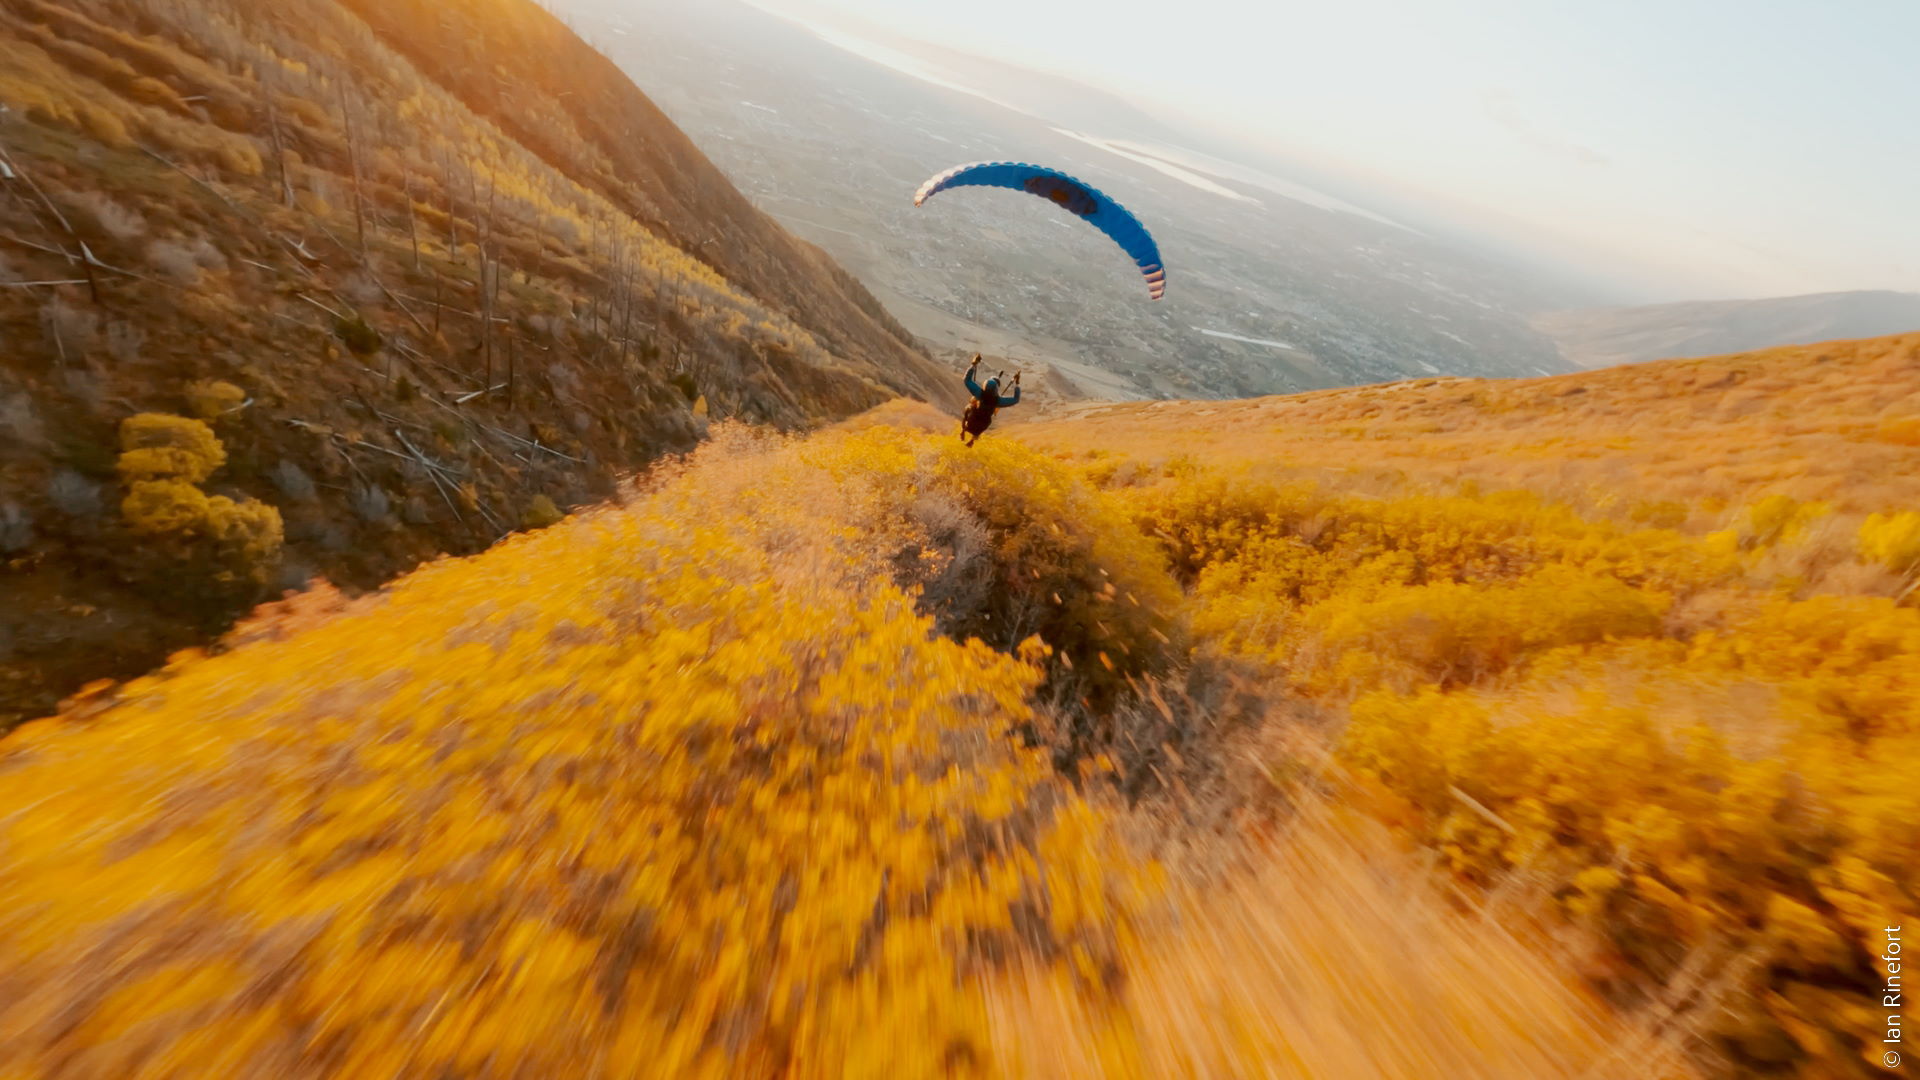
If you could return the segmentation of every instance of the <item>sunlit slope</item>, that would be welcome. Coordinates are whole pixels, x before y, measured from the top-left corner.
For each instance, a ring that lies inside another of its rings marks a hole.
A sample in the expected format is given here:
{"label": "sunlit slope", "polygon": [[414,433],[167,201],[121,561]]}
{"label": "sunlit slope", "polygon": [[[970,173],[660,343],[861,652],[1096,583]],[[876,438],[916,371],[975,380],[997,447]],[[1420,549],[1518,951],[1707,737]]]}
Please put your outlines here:
{"label": "sunlit slope", "polygon": [[[1006,443],[967,452],[895,429],[782,446],[731,435],[629,500],[468,559],[436,563],[362,602],[314,595],[245,625],[220,657],[182,657],[161,674],[96,694],[0,743],[0,1071],[5,1077],[614,1076],[806,1077],[1283,1075],[1429,1077],[1647,1076],[1658,1049],[1608,1058],[1633,1042],[1508,935],[1448,910],[1397,855],[1369,861],[1367,833],[1328,817],[1310,842],[1224,900],[1178,881],[1123,846],[1108,783],[1178,735],[1136,719],[1126,741],[1068,703],[1114,696],[1171,662],[1179,596],[1162,557],[1110,499],[1047,459]],[[1396,944],[1360,957],[1329,945],[1363,946],[1379,933]],[[1380,1039],[1380,1010],[1396,1013],[1403,1038]],[[1224,1007],[1173,1013],[1165,1005],[1190,999]]]}
{"label": "sunlit slope", "polygon": [[1188,629],[1203,651],[1265,671],[1270,695],[1335,716],[1334,753],[1378,816],[1433,855],[1471,896],[1514,902],[1568,931],[1569,965],[1620,1006],[1666,1030],[1711,1073],[1730,1076],[1863,1077],[1884,1074],[1882,996],[1890,934],[1920,902],[1920,396],[1919,339],[1910,336],[1520,383],[1425,382],[1235,404],[1128,406],[1004,431],[1049,449],[1132,508],[1136,524],[1161,542],[1190,597]]}
{"label": "sunlit slope", "polygon": [[1066,419],[1019,428],[1019,438],[1050,450],[1094,448],[1148,458],[1185,454],[1203,463],[1258,462],[1306,474],[1319,470],[1441,481],[1469,478],[1581,500],[1683,500],[1695,507],[1726,507],[1761,492],[1827,502],[1852,513],[1920,505],[1920,334],[1694,360],[1668,361],[1552,378],[1520,380],[1433,379],[1236,402],[1173,402],[1083,406]]}

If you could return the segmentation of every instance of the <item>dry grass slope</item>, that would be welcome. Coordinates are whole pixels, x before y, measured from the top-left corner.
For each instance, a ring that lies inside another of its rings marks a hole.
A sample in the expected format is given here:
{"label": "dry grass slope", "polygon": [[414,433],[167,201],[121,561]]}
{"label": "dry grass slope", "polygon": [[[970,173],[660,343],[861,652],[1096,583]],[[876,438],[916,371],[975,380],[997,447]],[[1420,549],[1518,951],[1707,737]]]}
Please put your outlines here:
{"label": "dry grass slope", "polygon": [[1149,461],[1182,454],[1203,461],[1269,465],[1273,474],[1389,484],[1476,481],[1487,487],[1523,488],[1611,513],[1661,515],[1660,501],[1684,504],[1688,525],[1708,526],[1732,507],[1772,493],[1827,504],[1843,515],[1920,505],[1920,334],[1694,360],[1661,362],[1553,378],[1502,381],[1441,378],[1236,402],[1167,402],[1082,406],[1060,422],[1021,428],[1021,439],[1056,451],[1087,445]]}
{"label": "dry grass slope", "polygon": [[[607,496],[623,470],[695,443],[709,415],[804,429],[901,394],[950,394],[925,357],[836,266],[762,216],[610,65],[530,1],[460,5],[128,0],[3,0],[0,17],[0,147],[11,178],[0,180],[0,380],[0,567],[21,600],[0,609],[0,726],[52,710],[60,697],[91,677],[131,675],[226,625],[246,604],[317,576],[364,589],[441,552],[477,552],[546,506],[575,506]],[[284,544],[254,590],[207,589],[175,559],[152,556],[119,508],[128,492],[115,467],[120,421],[140,412],[190,416],[214,426],[227,460],[208,480],[207,496],[271,507],[284,519]]]}

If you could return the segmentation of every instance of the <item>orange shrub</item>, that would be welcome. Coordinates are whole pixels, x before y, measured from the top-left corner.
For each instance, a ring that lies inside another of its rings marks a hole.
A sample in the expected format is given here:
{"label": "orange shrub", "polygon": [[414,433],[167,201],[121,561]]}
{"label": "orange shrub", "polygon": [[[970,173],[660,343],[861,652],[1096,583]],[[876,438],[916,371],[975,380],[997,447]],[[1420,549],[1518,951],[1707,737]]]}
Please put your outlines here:
{"label": "orange shrub", "polygon": [[1882,441],[1896,445],[1910,447],[1920,447],[1920,416],[1884,421],[1877,430],[1878,438]]}

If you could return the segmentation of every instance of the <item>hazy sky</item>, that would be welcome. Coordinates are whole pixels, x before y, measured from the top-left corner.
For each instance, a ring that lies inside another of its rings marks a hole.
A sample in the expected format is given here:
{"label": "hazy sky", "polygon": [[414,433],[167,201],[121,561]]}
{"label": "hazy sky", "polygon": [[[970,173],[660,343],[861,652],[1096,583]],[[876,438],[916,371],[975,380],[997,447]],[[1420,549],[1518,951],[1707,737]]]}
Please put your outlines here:
{"label": "hazy sky", "polygon": [[1644,282],[1647,298],[1750,296],[1860,288],[1920,288],[1920,0],[1053,0],[756,0],[767,9],[813,18],[838,14],[896,33],[1075,77],[1185,115],[1184,122],[1425,194],[1464,223],[1548,250],[1619,280]]}

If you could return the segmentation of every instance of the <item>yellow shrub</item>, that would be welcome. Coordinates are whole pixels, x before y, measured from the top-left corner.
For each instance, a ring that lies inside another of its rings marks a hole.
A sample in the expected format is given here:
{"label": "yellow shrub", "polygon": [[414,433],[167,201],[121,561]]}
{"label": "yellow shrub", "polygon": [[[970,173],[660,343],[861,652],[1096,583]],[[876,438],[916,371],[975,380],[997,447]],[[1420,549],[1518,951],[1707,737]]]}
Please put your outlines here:
{"label": "yellow shrub", "polygon": [[200,420],[163,414],[142,413],[121,421],[120,439],[123,452],[119,460],[119,471],[125,480],[176,479],[199,484],[226,462],[225,450],[211,429]]}
{"label": "yellow shrub", "polygon": [[127,86],[127,96],[143,104],[158,107],[179,114],[187,114],[187,107],[178,94],[167,84],[157,79],[143,76],[135,79]]}
{"label": "yellow shrub", "polygon": [[[1491,884],[1518,867],[1552,887],[1564,911],[1604,936],[1628,967],[1657,982],[1692,948],[1721,963],[1742,947],[1769,960],[1739,984],[1745,996],[1718,1033],[1745,1044],[1860,1046],[1867,1034],[1847,1016],[1803,1005],[1836,984],[1855,992],[1876,928],[1920,903],[1920,765],[1920,706],[1920,613],[1885,598],[1818,596],[1796,601],[1775,596],[1753,551],[1798,538],[1827,508],[1776,495],[1749,506],[1732,529],[1696,539],[1675,532],[1695,511],[1677,499],[1635,504],[1626,517],[1654,528],[1619,527],[1525,493],[1395,494],[1379,499],[1284,488],[1189,468],[1175,481],[1121,495],[1194,585],[1193,633],[1206,645],[1264,661],[1299,692],[1331,702],[1355,694],[1338,753],[1413,805],[1415,832],[1460,876]],[[1920,556],[1920,513],[1873,515],[1859,533],[1861,556],[1906,573]],[[1668,622],[1676,601],[1704,601]]]}
{"label": "yellow shrub", "polygon": [[1641,501],[1634,503],[1629,513],[1630,519],[1636,523],[1663,529],[1677,529],[1685,525],[1692,513],[1691,509],[1686,503],[1676,500],[1657,500],[1653,501]]}
{"label": "yellow shrub", "polygon": [[134,480],[122,504],[122,516],[134,531],[145,534],[179,533],[197,528],[206,522],[209,512],[209,499],[199,488],[183,480],[174,479]]}
{"label": "yellow shrub", "polygon": [[1898,574],[1910,575],[1920,568],[1920,512],[1906,511],[1897,513],[1873,514],[1861,526],[1858,536],[1858,547],[1863,558],[1886,567]]}
{"label": "yellow shrub", "polygon": [[[1220,492],[1219,481],[1201,480],[1174,489],[1134,492],[1141,518],[1181,565],[1198,565],[1194,630],[1221,647],[1283,663],[1306,658],[1307,681],[1325,691],[1339,684],[1362,690],[1393,668],[1397,678],[1467,680],[1505,668],[1514,656],[1559,644],[1655,632],[1668,595],[1725,581],[1740,570],[1739,552],[1706,547],[1667,529],[1630,529],[1582,518],[1570,509],[1523,493],[1384,499],[1313,496],[1307,488]],[[1337,620],[1343,628],[1331,638],[1321,637]],[[1547,570],[1555,576],[1525,584]]]}
{"label": "yellow shrub", "polygon": [[[978,1075],[988,1058],[982,972],[1024,955],[1095,981],[1114,968],[1157,876],[1132,861],[1107,817],[1058,779],[1046,754],[1006,735],[1032,721],[1037,651],[1009,654],[939,635],[911,598],[841,546],[845,504],[811,497],[835,486],[788,451],[731,445],[666,470],[635,502],[509,539],[480,557],[435,563],[392,585],[374,605],[318,620],[291,612],[266,616],[248,644],[124,687],[108,718],[30,725],[9,739],[0,802],[0,970],[45,994],[0,997],[9,1061],[71,1061],[117,1028],[144,1031],[128,1062],[220,1076],[294,1038],[327,1048],[343,1073],[508,1073],[532,1076],[876,1077]],[[111,995],[94,991],[100,964],[131,972]],[[185,945],[148,964],[153,941]],[[27,1022],[50,1008],[71,1023]]]}
{"label": "yellow shrub", "polygon": [[1770,546],[1795,537],[1812,521],[1826,513],[1828,508],[1818,503],[1802,503],[1784,495],[1772,495],[1747,508],[1743,514],[1738,530],[1742,545],[1746,547],[1759,547]]}
{"label": "yellow shrub", "polygon": [[120,455],[117,461],[117,468],[124,481],[132,482],[145,479],[165,479],[178,478],[190,483],[204,480],[211,470],[206,467],[206,461],[187,450],[173,447],[155,447],[130,450]]}
{"label": "yellow shrub", "polygon": [[221,140],[215,152],[215,158],[220,167],[227,172],[246,178],[261,176],[265,170],[264,162],[259,150],[251,141],[236,136]]}
{"label": "yellow shrub", "polygon": [[1920,611],[1901,607],[1887,598],[1819,596],[1800,602],[1772,601],[1730,632],[1702,638],[1693,644],[1693,666],[1741,672],[1796,689],[1813,705],[1823,724],[1819,734],[1861,740],[1888,735],[1911,736],[1920,733]]}
{"label": "yellow shrub", "polygon": [[204,525],[207,535],[217,546],[223,567],[219,573],[232,580],[266,586],[272,570],[280,558],[284,535],[283,520],[277,508],[252,499],[236,501],[224,496],[214,496],[207,500],[207,511]]}
{"label": "yellow shrub", "polygon": [[218,380],[196,380],[188,386],[186,393],[190,407],[198,418],[205,421],[214,421],[231,413],[247,400],[245,390],[229,382]]}
{"label": "yellow shrub", "polygon": [[1502,672],[1532,655],[1556,648],[1658,634],[1667,600],[1612,579],[1553,567],[1515,585],[1476,586],[1458,583],[1392,587],[1379,596],[1340,597],[1317,605],[1298,620],[1305,641],[1292,650],[1292,676],[1299,685],[1318,693],[1388,686],[1406,688],[1425,683],[1447,686],[1473,682]]}
{"label": "yellow shrub", "polygon": [[289,94],[276,94],[276,101],[279,107],[300,123],[316,131],[323,132],[329,130],[333,123],[332,117],[326,108],[311,100]]}
{"label": "yellow shrub", "polygon": [[[1563,883],[1566,909],[1604,933],[1631,963],[1663,971],[1688,947],[1754,948],[1772,964],[1749,970],[1743,989],[1755,1000],[1799,1001],[1814,986],[1858,978],[1881,933],[1919,900],[1920,766],[1920,614],[1882,599],[1824,597],[1798,603],[1775,601],[1731,629],[1693,643],[1562,650],[1546,655],[1519,684],[1369,694],[1355,703],[1341,753],[1355,768],[1385,781],[1420,809],[1418,830],[1461,874],[1485,882],[1518,865]],[[1742,1038],[1796,1028],[1853,1045],[1868,1041],[1864,1027],[1840,1015],[1790,1007],[1735,1010]],[[1468,800],[1498,817],[1498,825],[1466,807]]]}
{"label": "yellow shrub", "polygon": [[[209,592],[198,599],[221,602],[249,602],[259,587],[268,584],[284,545],[283,522],[278,509],[255,500],[208,495],[196,485],[226,461],[224,446],[202,420],[162,414],[140,414],[123,421],[118,469],[129,490],[122,504],[123,519],[136,534],[170,537],[180,542],[160,549],[172,562],[154,583],[162,589]],[[228,383],[202,381],[190,385],[188,395],[197,410],[216,413],[242,392]],[[192,570],[176,581],[171,578],[175,565]],[[237,587],[207,591],[208,584]]]}
{"label": "yellow shrub", "polygon": [[1165,665],[1181,593],[1157,547],[1130,524],[1122,506],[1061,462],[1007,441],[984,441],[973,447],[883,426],[854,435],[818,440],[806,452],[842,482],[860,546],[880,552],[902,582],[920,590],[925,605],[951,634],[976,636],[1008,650],[1030,635],[1039,635],[1080,682],[1105,693],[1116,693],[1128,678]]}
{"label": "yellow shrub", "polygon": [[[1166,546],[1176,572],[1190,581],[1208,564],[1235,558],[1251,543],[1293,530],[1324,501],[1310,484],[1286,488],[1240,481],[1222,474],[1208,474],[1185,483],[1165,484],[1129,493],[1126,498],[1139,528]],[[1109,476],[1118,468],[1117,460],[1101,463]]]}

